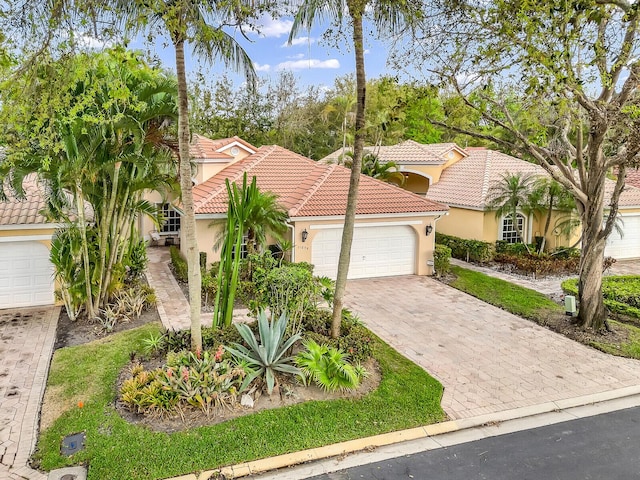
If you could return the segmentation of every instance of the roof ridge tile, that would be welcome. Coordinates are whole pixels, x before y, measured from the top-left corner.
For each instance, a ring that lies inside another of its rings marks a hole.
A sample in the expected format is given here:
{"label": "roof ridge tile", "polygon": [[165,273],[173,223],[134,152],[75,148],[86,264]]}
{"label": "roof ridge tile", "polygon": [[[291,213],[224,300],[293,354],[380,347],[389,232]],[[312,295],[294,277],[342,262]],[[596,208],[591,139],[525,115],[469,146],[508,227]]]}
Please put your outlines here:
{"label": "roof ridge tile", "polygon": [[293,217],[303,208],[308,201],[326,180],[330,175],[339,165],[335,164],[331,164],[327,165],[323,164],[318,164],[314,167],[313,172],[320,170],[320,175],[316,179],[311,188],[304,191],[298,202],[290,209],[290,216]]}

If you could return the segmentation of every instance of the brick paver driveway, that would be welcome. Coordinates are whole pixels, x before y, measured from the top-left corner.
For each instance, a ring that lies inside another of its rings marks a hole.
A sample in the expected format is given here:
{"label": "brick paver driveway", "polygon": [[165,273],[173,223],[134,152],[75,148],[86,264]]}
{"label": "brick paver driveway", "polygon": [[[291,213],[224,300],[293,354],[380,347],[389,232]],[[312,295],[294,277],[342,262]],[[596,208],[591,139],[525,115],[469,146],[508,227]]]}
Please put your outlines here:
{"label": "brick paver driveway", "polygon": [[41,307],[37,308],[10,309],[0,310],[0,479],[45,479],[46,475],[28,468],[27,463],[34,447],[37,434],[41,400],[46,383],[50,361],[54,347],[59,307]]}
{"label": "brick paver driveway", "polygon": [[355,280],[348,283],[346,304],[378,335],[404,355],[423,367],[445,386],[442,406],[452,419],[457,419],[576,397],[640,384],[640,362],[611,356],[580,344],[492,306],[427,277],[407,276],[379,279]]}

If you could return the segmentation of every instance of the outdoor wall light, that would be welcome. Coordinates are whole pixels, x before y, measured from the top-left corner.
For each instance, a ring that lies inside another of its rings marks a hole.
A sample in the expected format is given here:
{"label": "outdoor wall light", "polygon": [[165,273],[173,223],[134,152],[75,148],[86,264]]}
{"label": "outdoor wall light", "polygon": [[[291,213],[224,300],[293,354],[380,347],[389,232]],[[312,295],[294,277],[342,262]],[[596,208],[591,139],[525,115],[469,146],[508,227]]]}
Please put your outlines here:
{"label": "outdoor wall light", "polygon": [[308,237],[308,232],[305,228],[301,233],[301,236],[302,242],[306,242],[306,241]]}
{"label": "outdoor wall light", "polygon": [[430,224],[426,226],[426,235],[428,236],[432,233],[433,229],[433,226]]}

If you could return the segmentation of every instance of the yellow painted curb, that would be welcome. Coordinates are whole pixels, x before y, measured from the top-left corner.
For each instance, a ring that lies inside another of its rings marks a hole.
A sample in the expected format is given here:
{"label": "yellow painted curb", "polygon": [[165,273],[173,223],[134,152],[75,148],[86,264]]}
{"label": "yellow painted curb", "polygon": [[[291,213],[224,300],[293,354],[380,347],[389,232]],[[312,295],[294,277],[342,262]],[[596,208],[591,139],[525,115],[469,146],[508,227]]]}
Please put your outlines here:
{"label": "yellow painted curb", "polygon": [[208,480],[213,474],[218,472],[222,474],[228,479],[235,479],[309,462],[353,453],[368,449],[414,440],[431,437],[494,423],[498,423],[519,418],[524,418],[569,408],[622,398],[640,395],[640,386],[638,387],[628,387],[616,390],[558,401],[539,404],[510,410],[428,425],[329,445],[239,464],[202,472],[198,476],[191,474],[171,478],[165,480]]}

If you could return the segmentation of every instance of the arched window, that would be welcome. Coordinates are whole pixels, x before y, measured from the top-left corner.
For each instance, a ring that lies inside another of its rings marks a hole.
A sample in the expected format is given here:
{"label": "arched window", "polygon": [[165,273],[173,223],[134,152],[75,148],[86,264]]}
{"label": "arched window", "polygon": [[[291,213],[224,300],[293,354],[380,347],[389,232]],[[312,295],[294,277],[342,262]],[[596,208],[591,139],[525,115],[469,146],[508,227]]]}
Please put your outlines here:
{"label": "arched window", "polygon": [[526,240],[526,232],[525,228],[526,222],[524,215],[518,213],[516,216],[517,226],[517,230],[514,225],[511,214],[502,218],[501,233],[501,240],[505,241],[509,243],[516,243],[520,242],[517,231],[521,231],[520,232]]}

